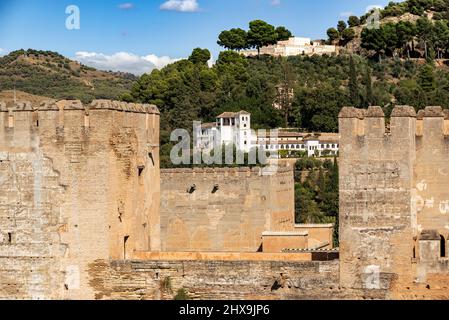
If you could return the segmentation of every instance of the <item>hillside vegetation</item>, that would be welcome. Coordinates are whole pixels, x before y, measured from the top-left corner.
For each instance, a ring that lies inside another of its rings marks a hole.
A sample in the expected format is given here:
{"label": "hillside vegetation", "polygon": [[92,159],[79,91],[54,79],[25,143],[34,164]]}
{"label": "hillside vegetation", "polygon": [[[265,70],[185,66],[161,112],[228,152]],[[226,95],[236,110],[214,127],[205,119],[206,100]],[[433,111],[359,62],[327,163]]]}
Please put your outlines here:
{"label": "hillside vegetation", "polygon": [[[369,12],[361,17],[353,16],[349,17],[348,21],[339,21],[336,28],[329,28],[327,32],[329,38],[328,42],[345,46],[351,52],[355,52],[370,56],[377,56],[380,61],[383,56],[409,58],[424,58],[428,61],[449,57],[449,0],[408,0],[400,3],[392,2],[382,10]],[[376,23],[379,18],[381,23]]]}
{"label": "hillside vegetation", "polygon": [[17,101],[27,101],[31,103],[33,104],[31,105],[37,106],[41,104],[42,102],[47,101],[52,101],[54,100],[48,97],[33,95],[28,93],[16,90],[17,91],[11,90],[3,90],[5,91],[0,91],[0,101],[5,103],[10,104],[14,101],[14,97]]}
{"label": "hillside vegetation", "polygon": [[29,93],[42,96],[46,96],[57,99],[81,99],[85,104],[95,99],[116,99],[123,93],[130,89],[134,80],[136,79],[133,75],[99,71],[93,68],[88,67],[66,58],[58,53],[47,51],[40,51],[30,50],[20,50],[12,52],[4,57],[0,57],[0,91],[16,89]]}

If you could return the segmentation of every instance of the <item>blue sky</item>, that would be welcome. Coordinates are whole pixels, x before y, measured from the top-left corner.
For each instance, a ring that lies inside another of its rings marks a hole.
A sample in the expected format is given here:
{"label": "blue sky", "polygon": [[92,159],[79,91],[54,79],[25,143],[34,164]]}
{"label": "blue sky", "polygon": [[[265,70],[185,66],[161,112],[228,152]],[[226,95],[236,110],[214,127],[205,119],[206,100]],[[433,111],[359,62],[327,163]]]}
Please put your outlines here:
{"label": "blue sky", "polygon": [[[28,48],[57,51],[66,56],[100,68],[136,72],[135,68],[147,71],[154,66],[160,67],[173,59],[187,57],[193,48],[200,47],[209,48],[215,58],[221,50],[215,42],[220,31],[234,27],[247,28],[248,22],[255,19],[262,19],[276,26],[284,25],[296,35],[314,38],[325,38],[327,28],[336,25],[337,21],[352,13],[362,15],[369,5],[386,5],[390,0],[0,0],[0,49],[3,53],[22,48]],[[77,5],[80,10],[80,30],[67,30],[65,26],[68,15],[65,8],[70,5]],[[139,68],[140,64],[148,64]]]}

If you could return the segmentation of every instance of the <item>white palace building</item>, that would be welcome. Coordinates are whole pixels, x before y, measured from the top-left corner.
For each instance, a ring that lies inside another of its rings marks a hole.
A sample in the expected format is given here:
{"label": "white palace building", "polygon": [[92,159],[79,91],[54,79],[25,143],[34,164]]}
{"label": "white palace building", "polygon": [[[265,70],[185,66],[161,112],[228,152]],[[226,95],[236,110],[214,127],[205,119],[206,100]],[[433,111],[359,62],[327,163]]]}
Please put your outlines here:
{"label": "white palace building", "polygon": [[[329,55],[338,53],[338,48],[334,45],[326,45],[321,41],[317,40],[313,41],[309,38],[299,37],[292,37],[289,39],[284,41],[280,41],[276,44],[267,46],[260,48],[260,54],[264,55],[279,56],[287,57],[291,56],[304,55],[308,56],[317,55],[322,55],[327,54]],[[259,51],[255,50],[248,50],[241,53],[245,56],[257,56]]]}
{"label": "white palace building", "polygon": [[304,152],[310,157],[333,156],[338,155],[339,145],[339,135],[334,133],[310,133],[294,132],[281,129],[277,130],[277,135],[271,136],[274,132],[269,130],[257,133],[251,129],[251,114],[245,111],[238,112],[226,112],[218,116],[215,123],[206,123],[196,128],[196,148],[209,150],[213,148],[217,139],[219,140],[218,145],[225,145],[233,143],[238,151],[249,152],[253,148],[261,148],[268,151],[278,151],[285,150],[289,154],[296,152]]}

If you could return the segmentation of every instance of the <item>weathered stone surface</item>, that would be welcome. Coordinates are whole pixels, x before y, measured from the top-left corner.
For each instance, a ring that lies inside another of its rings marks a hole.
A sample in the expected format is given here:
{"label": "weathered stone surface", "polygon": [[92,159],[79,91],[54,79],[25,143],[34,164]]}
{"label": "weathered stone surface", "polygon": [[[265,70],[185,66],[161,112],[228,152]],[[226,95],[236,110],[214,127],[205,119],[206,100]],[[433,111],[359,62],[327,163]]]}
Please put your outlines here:
{"label": "weathered stone surface", "polygon": [[410,106],[395,106],[391,114],[391,117],[416,117],[416,112],[414,108]]}
{"label": "weathered stone surface", "polygon": [[111,263],[103,261],[98,261],[90,265],[91,284],[96,290],[96,299],[163,299],[172,300],[178,290],[182,288],[186,290],[191,298],[195,300],[224,299],[246,300],[255,299],[313,299],[326,297],[332,299],[344,297],[345,293],[338,291],[338,261],[326,262],[241,261],[115,261]]}
{"label": "weathered stone surface", "polygon": [[363,119],[365,116],[366,112],[367,111],[363,109],[359,109],[352,107],[343,107],[339,114],[339,118],[356,118]]}
{"label": "weathered stone surface", "polygon": [[381,107],[379,106],[370,106],[365,113],[365,117],[368,118],[382,118],[385,116],[383,111]]}
{"label": "weathered stone surface", "polygon": [[[94,298],[94,293],[88,282],[87,268],[89,264],[98,259],[121,259],[134,250],[160,250],[159,223],[159,117],[157,110],[135,106],[128,108],[124,105],[113,103],[111,108],[96,107],[86,114],[86,108],[78,101],[60,101],[36,106],[19,102],[14,107],[0,108],[0,124],[0,298],[13,299],[85,299]],[[151,152],[153,160],[148,157]]]}
{"label": "weathered stone surface", "polygon": [[213,251],[256,252],[262,249],[262,232],[267,231],[294,231],[294,186],[293,171],[288,168],[280,168],[276,174],[267,176],[261,175],[259,168],[205,168],[195,168],[193,169],[167,169],[161,171],[161,238],[163,251]]}
{"label": "weathered stone surface", "polygon": [[[367,119],[355,121],[349,117],[340,117],[340,214],[340,282],[342,287],[366,290],[375,287],[387,289],[389,298],[422,298],[422,287],[428,287],[426,298],[442,297],[449,298],[446,284],[449,280],[449,272],[447,255],[445,247],[448,235],[449,217],[449,192],[448,167],[449,148],[445,135],[449,130],[441,107],[428,107],[418,113],[418,121],[414,117],[414,110],[410,107],[395,107],[391,120],[391,131],[389,135],[383,134],[382,122],[375,123]],[[357,114],[355,110],[350,110],[350,114]],[[434,231],[420,233],[424,230]],[[361,134],[360,127],[364,128]]]}
{"label": "weathered stone surface", "polygon": [[[391,118],[389,134],[385,129],[385,120],[376,106],[366,110],[345,107],[340,114],[340,261],[301,261],[316,258],[320,252],[272,253],[257,260],[262,231],[272,231],[274,235],[294,233],[293,212],[293,176],[290,170],[281,169],[276,176],[262,177],[258,168],[169,170],[163,172],[163,191],[160,195],[159,147],[159,114],[156,107],[100,100],[87,107],[77,101],[62,101],[35,106],[20,102],[10,106],[0,103],[0,299],[172,299],[178,289],[183,288],[195,299],[449,299],[449,149],[447,112],[438,107],[429,107],[419,112],[416,120],[412,107],[396,107]],[[161,248],[159,202],[162,200],[162,248],[185,252],[157,253]],[[220,254],[233,251],[224,259]],[[184,258],[196,254],[197,260]]]}

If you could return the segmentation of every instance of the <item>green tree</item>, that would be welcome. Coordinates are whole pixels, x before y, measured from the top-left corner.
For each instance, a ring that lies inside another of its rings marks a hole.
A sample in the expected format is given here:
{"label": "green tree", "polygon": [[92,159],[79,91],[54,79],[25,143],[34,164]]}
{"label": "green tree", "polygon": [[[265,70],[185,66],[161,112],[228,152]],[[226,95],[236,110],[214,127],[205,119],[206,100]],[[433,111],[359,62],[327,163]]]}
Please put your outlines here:
{"label": "green tree", "polygon": [[407,3],[409,12],[413,14],[421,16],[424,12],[425,9],[423,5],[423,1],[421,0],[408,0]]}
{"label": "green tree", "polygon": [[373,103],[373,98],[372,81],[371,70],[369,66],[367,66],[366,69],[364,81],[365,89],[365,106],[367,107],[372,105]]}
{"label": "green tree", "polygon": [[342,32],[341,36],[344,43],[348,43],[349,42],[355,38],[356,34],[354,30],[355,29],[349,28],[347,29],[346,29]]}
{"label": "green tree", "polygon": [[330,28],[327,30],[327,34],[331,43],[339,39],[340,37],[340,33],[334,28]]}
{"label": "green tree", "polygon": [[277,38],[278,41],[288,40],[289,39],[293,36],[291,32],[286,28],[284,26],[280,26],[276,28]]}
{"label": "green tree", "polygon": [[429,57],[429,49],[430,41],[432,38],[433,34],[433,30],[434,30],[432,22],[426,17],[421,17],[421,18],[417,20],[416,25],[417,34],[419,39],[422,43],[424,45],[425,57],[427,60]]}
{"label": "green tree", "polygon": [[375,51],[379,58],[379,63],[381,60],[381,56],[384,51],[385,53],[386,43],[384,33],[382,28],[377,29],[373,28],[375,29],[364,28],[362,31],[361,36],[362,41],[361,42],[361,46],[366,49]]}
{"label": "green tree", "polygon": [[389,56],[394,56],[396,48],[397,48],[398,44],[398,37],[396,31],[396,25],[392,23],[387,23],[383,25],[382,25],[380,30],[383,38],[384,49]]}
{"label": "green tree", "polygon": [[271,25],[264,21],[260,20],[250,21],[248,35],[248,42],[249,46],[256,48],[258,52],[258,56],[260,56],[260,48],[269,45],[277,43],[277,34],[275,28]]}
{"label": "green tree", "polygon": [[414,24],[408,21],[400,21],[396,26],[396,31],[398,39],[398,47],[402,47],[407,53],[407,57],[410,58],[410,44],[412,44],[412,50],[414,50],[414,46],[413,41],[416,33],[416,29]]}
{"label": "green tree", "polygon": [[203,65],[207,64],[207,63],[211,58],[211,54],[209,50],[207,49],[195,48],[189,58],[189,61],[196,65],[200,64]]}
{"label": "green tree", "polygon": [[228,31],[224,31],[220,33],[218,42],[217,43],[221,46],[231,50],[235,50],[239,51],[247,48],[248,46],[247,33],[246,31],[239,28],[235,28]]}
{"label": "green tree", "polygon": [[429,63],[428,63],[422,67],[420,72],[419,75],[419,84],[422,89],[426,92],[430,92],[434,90],[436,86],[434,72],[434,67]]}
{"label": "green tree", "polygon": [[434,24],[432,33],[432,37],[431,41],[434,45],[435,48],[437,52],[437,58],[440,59],[442,58],[443,52],[449,48],[449,28],[446,21],[436,21]]}
{"label": "green tree", "polygon": [[358,106],[359,104],[359,100],[358,81],[357,72],[354,60],[352,56],[350,58],[350,64],[349,81],[349,85],[350,99],[353,106]]}
{"label": "green tree", "polygon": [[337,25],[337,29],[340,34],[347,28],[347,26],[346,22],[341,20],[342,21],[339,21]]}
{"label": "green tree", "polygon": [[348,22],[349,27],[356,27],[360,25],[360,20],[357,16],[353,16],[353,15],[349,17]]}

